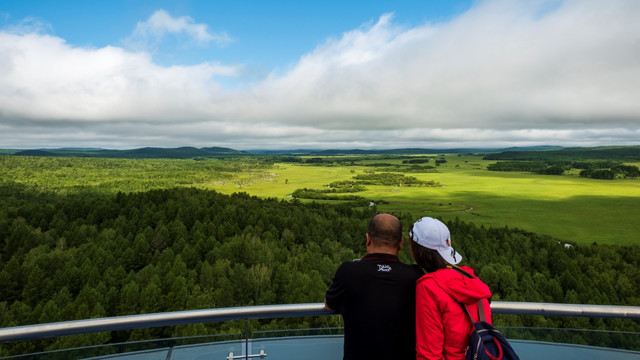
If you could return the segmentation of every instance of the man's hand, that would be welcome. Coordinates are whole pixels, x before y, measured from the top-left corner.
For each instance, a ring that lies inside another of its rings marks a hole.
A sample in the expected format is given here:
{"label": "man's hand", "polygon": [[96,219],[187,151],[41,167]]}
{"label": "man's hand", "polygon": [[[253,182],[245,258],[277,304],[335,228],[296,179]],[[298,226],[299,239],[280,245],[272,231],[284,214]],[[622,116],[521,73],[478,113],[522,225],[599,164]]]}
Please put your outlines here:
{"label": "man's hand", "polygon": [[330,308],[327,304],[326,297],[324,300],[324,309],[327,310],[332,311],[334,310]]}

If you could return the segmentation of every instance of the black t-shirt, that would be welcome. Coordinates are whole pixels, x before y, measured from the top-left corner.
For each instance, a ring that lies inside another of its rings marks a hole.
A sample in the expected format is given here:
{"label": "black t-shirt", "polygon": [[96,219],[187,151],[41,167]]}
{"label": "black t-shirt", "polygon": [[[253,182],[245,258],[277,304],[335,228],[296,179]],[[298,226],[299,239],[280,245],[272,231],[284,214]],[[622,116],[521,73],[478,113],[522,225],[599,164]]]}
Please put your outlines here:
{"label": "black t-shirt", "polygon": [[400,263],[397,256],[387,254],[369,254],[360,260],[342,263],[337,270],[332,283],[326,293],[326,301],[329,308],[343,314],[345,333],[344,340],[344,360],[363,359],[415,359],[415,292],[416,282],[423,274],[419,267]]}

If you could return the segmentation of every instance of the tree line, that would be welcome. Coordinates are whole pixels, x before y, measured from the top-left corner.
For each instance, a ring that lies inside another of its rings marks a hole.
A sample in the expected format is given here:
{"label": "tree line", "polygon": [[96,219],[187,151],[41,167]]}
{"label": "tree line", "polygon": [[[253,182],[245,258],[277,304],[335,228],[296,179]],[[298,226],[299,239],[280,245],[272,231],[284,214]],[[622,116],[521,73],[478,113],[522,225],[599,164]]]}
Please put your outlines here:
{"label": "tree line", "polygon": [[[290,195],[294,198],[299,199],[322,200],[331,200],[350,201],[354,204],[360,206],[368,204],[371,202],[381,203],[381,200],[366,199],[352,193],[361,192],[367,190],[366,185],[399,186],[417,187],[439,186],[440,184],[432,180],[428,181],[419,180],[415,177],[402,174],[385,172],[381,173],[377,173],[374,171],[367,171],[363,174],[352,176],[353,180],[337,181],[333,182],[321,189],[313,189],[305,188],[297,189]],[[336,195],[338,194],[349,194],[347,195]]]}
{"label": "tree line", "polygon": [[[0,309],[0,326],[4,327],[98,317],[248,305],[320,302],[340,262],[361,257],[365,251],[364,235],[369,219],[378,212],[377,207],[312,203],[259,198],[242,193],[230,195],[192,188],[157,189],[143,192],[110,194],[91,192],[61,194],[37,191],[23,185],[7,182],[0,185]],[[601,304],[640,305],[640,246],[582,245],[566,246],[553,238],[510,228],[488,228],[456,220],[448,222],[455,247],[493,291],[493,300]],[[1,345],[0,356],[105,343],[242,331],[241,325],[228,322],[79,335]],[[638,322],[622,320],[495,315],[497,325],[640,331]],[[264,329],[340,325],[340,316],[305,319],[278,319],[260,322]],[[410,215],[400,213],[406,232],[414,220]],[[404,262],[412,262],[406,246],[399,256]],[[587,343],[588,339],[567,334],[572,342]]]}
{"label": "tree line", "polygon": [[607,146],[609,147],[573,148],[568,148],[547,150],[529,151],[504,151],[485,155],[484,160],[503,160],[526,161],[554,161],[561,160],[566,161],[587,160],[591,161],[596,160],[638,161],[640,161],[640,146]]}
{"label": "tree line", "polygon": [[496,163],[487,165],[487,170],[494,171],[509,171],[528,172],[547,175],[562,175],[566,171],[573,169],[581,169],[579,176],[588,178],[612,180],[618,178],[636,178],[640,176],[640,170],[637,166],[631,165],[626,165],[619,161],[576,161],[549,160],[545,161],[500,161]]}

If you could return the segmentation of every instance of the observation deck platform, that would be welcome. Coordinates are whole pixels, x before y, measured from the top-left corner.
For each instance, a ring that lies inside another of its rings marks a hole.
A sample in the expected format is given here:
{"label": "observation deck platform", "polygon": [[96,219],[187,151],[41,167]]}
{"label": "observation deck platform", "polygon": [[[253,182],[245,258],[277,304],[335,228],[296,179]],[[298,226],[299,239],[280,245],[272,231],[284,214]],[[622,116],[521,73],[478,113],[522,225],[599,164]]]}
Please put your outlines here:
{"label": "observation deck platform", "polygon": [[[277,318],[333,315],[334,313],[323,309],[323,303],[275,305],[199,310],[137,315],[33,325],[0,329],[0,344],[77,334],[199,323],[241,320],[245,322],[245,334],[220,334],[208,336],[154,340],[117,344],[109,344],[6,357],[0,359],[90,359],[139,360],[270,359],[274,360],[303,359],[342,359],[343,336],[340,328],[306,329],[249,332],[248,320]],[[498,327],[506,336],[522,360],[537,359],[553,360],[557,359],[570,360],[575,359],[640,360],[640,333],[600,331],[583,329],[503,328]],[[512,302],[495,302],[491,306],[494,314],[569,316],[600,318],[618,318],[633,321],[640,321],[640,307]],[[605,337],[618,346],[604,347],[581,344],[558,343],[543,341],[554,331],[590,333],[587,338]],[[527,334],[527,340],[520,339],[519,334]]]}

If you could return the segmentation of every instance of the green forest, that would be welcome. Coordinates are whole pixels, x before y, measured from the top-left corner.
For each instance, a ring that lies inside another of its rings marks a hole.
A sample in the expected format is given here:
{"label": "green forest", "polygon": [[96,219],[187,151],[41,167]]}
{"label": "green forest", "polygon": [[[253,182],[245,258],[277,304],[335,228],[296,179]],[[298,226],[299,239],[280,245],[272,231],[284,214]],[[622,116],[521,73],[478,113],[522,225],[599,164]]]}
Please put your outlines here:
{"label": "green forest", "polygon": [[635,178],[640,177],[640,170],[637,166],[631,165],[626,165],[620,161],[577,161],[573,162],[569,161],[550,160],[546,161],[501,161],[487,166],[487,170],[494,171],[520,171],[548,175],[562,175],[566,171],[573,169],[581,169],[578,176],[596,179],[600,179],[613,180],[617,178]]}
{"label": "green forest", "polygon": [[568,148],[543,151],[506,151],[485,155],[484,160],[500,160],[499,162],[489,165],[487,169],[493,171],[522,171],[548,175],[561,175],[566,171],[573,169],[581,169],[579,176],[588,178],[612,180],[618,178],[635,178],[640,177],[640,170],[637,166],[625,165],[623,161],[638,161],[640,157],[640,147],[633,146],[617,147],[579,148]]}
{"label": "green forest", "polygon": [[623,161],[640,161],[640,147],[627,146],[623,147],[577,148],[567,148],[558,150],[536,151],[507,151],[485,155],[484,160],[501,160],[487,166],[487,170],[494,171],[521,171],[549,175],[561,175],[572,169],[580,169],[579,176],[587,178],[611,180],[618,178],[635,178],[640,177],[640,169],[633,165],[625,165]]}
{"label": "green forest", "polygon": [[[142,160],[131,158],[44,156],[0,156],[0,290],[0,327],[135,314],[267,304],[320,303],[339,263],[364,256],[366,231],[369,220],[386,202],[360,196],[366,188],[383,186],[415,190],[441,189],[444,184],[430,179],[435,170],[469,177],[456,171],[486,172],[475,158],[426,154],[417,156],[387,154],[332,157],[282,156],[198,156],[179,160],[164,159],[150,149],[126,154],[152,157]],[[506,226],[488,227],[453,217],[444,220],[451,230],[454,247],[493,291],[493,300],[640,306],[640,246],[635,243],[567,243],[553,237]],[[640,349],[640,341],[624,332],[640,332],[640,322],[634,320],[502,315],[494,315],[494,321],[510,337]],[[102,344],[151,339],[243,332],[244,324],[227,322],[87,334],[0,345],[0,356]],[[252,327],[262,330],[335,327],[343,325],[340,316],[252,321]],[[291,197],[254,196],[241,190],[260,183],[273,187],[282,163],[298,163],[305,167],[291,169],[287,179],[281,178],[278,186],[292,187]],[[338,167],[347,176],[313,189],[297,178]],[[589,170],[619,166],[619,159],[583,159],[569,162],[573,168]],[[402,220],[406,233],[418,214],[407,209],[393,213]],[[582,334],[549,332],[549,328],[590,330]],[[607,336],[590,337],[594,330],[617,331]],[[407,247],[400,254],[403,261],[412,262]],[[178,154],[193,155],[192,149],[181,149]],[[538,328],[542,335],[534,330],[520,331],[518,327]],[[502,163],[534,161],[519,159],[498,162]],[[214,190],[224,186],[227,193]]]}
{"label": "green forest", "polygon": [[518,160],[535,161],[558,160],[572,161],[587,160],[603,160],[636,161],[640,159],[640,146],[609,146],[607,147],[577,148],[571,148],[553,149],[541,151],[501,151],[485,155],[485,160]]}
{"label": "green forest", "polygon": [[[84,192],[62,195],[51,192],[39,192],[15,183],[3,183],[1,189],[0,238],[4,239],[0,249],[1,327],[89,318],[183,310],[264,304],[320,302],[337,266],[343,261],[361,257],[364,253],[364,235],[368,221],[377,211],[375,206],[359,207],[264,199],[241,193],[225,195],[212,191],[189,188],[160,189],[141,192],[107,194]],[[566,246],[551,238],[510,228],[492,229],[452,220],[449,225],[456,248],[494,292],[493,300],[553,302],[568,303],[640,305],[640,246]],[[236,330],[233,323],[213,323],[61,337],[53,339],[1,345],[0,355],[5,355],[112,342],[230,332]],[[639,322],[619,320],[496,315],[494,322],[502,326],[525,326],[640,331]],[[268,329],[341,325],[338,316],[312,319],[292,319],[264,321],[262,326]],[[398,214],[406,228],[415,220],[405,214]],[[412,261],[405,250],[400,257],[407,262]],[[587,339],[572,337],[572,342],[587,343]]]}

